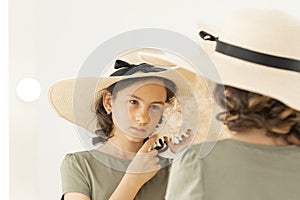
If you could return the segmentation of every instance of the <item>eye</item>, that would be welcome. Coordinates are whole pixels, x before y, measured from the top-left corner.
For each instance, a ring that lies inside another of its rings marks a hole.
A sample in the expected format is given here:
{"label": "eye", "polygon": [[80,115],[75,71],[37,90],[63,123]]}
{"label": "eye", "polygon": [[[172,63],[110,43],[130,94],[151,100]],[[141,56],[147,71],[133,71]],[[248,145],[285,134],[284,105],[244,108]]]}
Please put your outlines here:
{"label": "eye", "polygon": [[151,108],[153,110],[158,110],[162,109],[162,106],[156,105],[151,105],[150,109]]}
{"label": "eye", "polygon": [[138,101],[136,100],[129,100],[129,103],[133,105],[137,105],[138,103]]}

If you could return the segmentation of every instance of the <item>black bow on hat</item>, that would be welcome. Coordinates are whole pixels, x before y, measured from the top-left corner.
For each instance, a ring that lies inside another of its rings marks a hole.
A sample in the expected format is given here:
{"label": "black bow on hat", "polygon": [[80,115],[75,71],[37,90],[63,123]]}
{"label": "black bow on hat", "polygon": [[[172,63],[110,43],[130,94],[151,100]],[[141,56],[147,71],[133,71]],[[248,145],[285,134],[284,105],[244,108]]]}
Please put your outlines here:
{"label": "black bow on hat", "polygon": [[116,69],[120,69],[118,70],[109,76],[123,76],[135,74],[135,73],[140,72],[146,73],[153,72],[159,72],[164,71],[167,69],[160,68],[146,63],[142,63],[137,65],[133,64],[130,64],[122,60],[116,60],[114,67]]}

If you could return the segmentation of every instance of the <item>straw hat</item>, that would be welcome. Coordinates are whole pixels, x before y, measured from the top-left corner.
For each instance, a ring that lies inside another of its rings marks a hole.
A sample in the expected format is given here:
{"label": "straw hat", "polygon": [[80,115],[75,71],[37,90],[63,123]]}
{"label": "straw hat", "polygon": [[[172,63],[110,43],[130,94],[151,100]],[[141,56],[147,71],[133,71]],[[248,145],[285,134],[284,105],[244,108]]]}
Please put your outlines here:
{"label": "straw hat", "polygon": [[[196,131],[196,127],[199,120],[198,118],[199,114],[198,112],[190,112],[198,109],[198,105],[191,85],[199,76],[186,68],[176,65],[167,59],[167,55],[157,50],[151,49],[138,49],[125,54],[117,58],[119,60],[123,60],[132,64],[149,63],[147,64],[155,65],[153,69],[159,68],[164,70],[160,71],[151,70],[145,74],[142,70],[132,74],[117,76],[104,75],[101,77],[91,77],[72,79],[61,80],[53,84],[49,89],[48,95],[49,101],[53,109],[63,118],[79,126],[84,128],[93,133],[98,129],[94,106],[97,95],[101,90],[121,80],[133,78],[146,77],[154,76],[168,79],[174,82],[176,86],[176,97],[182,105],[182,123],[186,122],[186,125],[181,127],[186,130],[187,126]],[[163,54],[166,59],[161,59]],[[114,68],[111,65],[109,69]]]}
{"label": "straw hat", "polygon": [[[281,11],[275,10],[251,9],[243,9],[232,13],[221,32],[212,32],[207,28],[202,28],[199,33],[201,45],[215,64],[218,71],[224,84],[257,93],[272,97],[297,110],[300,110],[300,91],[299,93],[300,82],[300,21],[296,18]],[[206,77],[209,78],[213,80],[213,77]]]}

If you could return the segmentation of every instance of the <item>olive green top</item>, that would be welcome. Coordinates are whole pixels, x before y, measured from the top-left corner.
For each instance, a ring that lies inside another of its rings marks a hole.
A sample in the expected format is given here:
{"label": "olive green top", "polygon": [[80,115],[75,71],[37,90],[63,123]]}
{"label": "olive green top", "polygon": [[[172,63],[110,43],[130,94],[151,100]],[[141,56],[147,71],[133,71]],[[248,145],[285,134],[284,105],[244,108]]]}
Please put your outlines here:
{"label": "olive green top", "polygon": [[[125,171],[131,161],[111,156],[102,152],[95,150],[91,151],[84,151],[71,154],[67,154],[61,165],[62,189],[63,194],[70,192],[75,192],[84,194],[90,197],[91,200],[105,200],[109,198],[120,182],[125,173]],[[149,181],[143,185],[143,186],[139,191],[135,199],[138,200],[157,200],[164,199],[168,179],[169,169],[168,165],[163,168]]]}
{"label": "olive green top", "polygon": [[300,200],[300,147],[294,145],[282,146],[268,146],[256,144],[252,144],[231,139],[218,141],[214,147],[206,157],[200,159],[199,153],[203,144],[193,146],[186,150],[174,160],[171,169],[166,197],[167,200],[182,200],[184,199],[195,200],[281,200],[285,199],[290,200]]}

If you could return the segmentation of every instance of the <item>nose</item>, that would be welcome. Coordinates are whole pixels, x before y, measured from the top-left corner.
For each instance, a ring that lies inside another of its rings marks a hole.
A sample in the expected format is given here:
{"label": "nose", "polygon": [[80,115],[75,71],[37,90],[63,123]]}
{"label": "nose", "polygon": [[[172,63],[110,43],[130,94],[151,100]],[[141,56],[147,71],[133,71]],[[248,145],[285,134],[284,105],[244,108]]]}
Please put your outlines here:
{"label": "nose", "polygon": [[145,126],[150,123],[150,117],[147,109],[142,108],[138,110],[136,114],[136,120],[138,125],[141,126]]}

